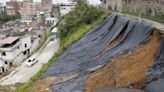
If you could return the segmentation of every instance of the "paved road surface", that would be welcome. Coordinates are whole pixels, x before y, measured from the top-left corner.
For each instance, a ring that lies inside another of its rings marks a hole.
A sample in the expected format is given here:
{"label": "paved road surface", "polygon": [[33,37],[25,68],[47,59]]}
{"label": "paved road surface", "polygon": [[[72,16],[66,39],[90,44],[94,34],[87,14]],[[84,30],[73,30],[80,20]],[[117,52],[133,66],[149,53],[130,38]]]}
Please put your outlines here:
{"label": "paved road surface", "polygon": [[38,61],[36,64],[31,67],[27,67],[26,68],[25,63],[28,59],[23,63],[22,64],[22,65],[18,67],[12,72],[7,76],[4,78],[0,80],[0,84],[3,85],[13,85],[17,83],[24,83],[28,81],[32,76],[38,72],[43,65],[44,64],[48,62],[58,49],[59,47],[59,40],[53,40],[55,41],[50,41],[39,55],[39,53],[36,53],[29,58],[33,57],[37,57]]}

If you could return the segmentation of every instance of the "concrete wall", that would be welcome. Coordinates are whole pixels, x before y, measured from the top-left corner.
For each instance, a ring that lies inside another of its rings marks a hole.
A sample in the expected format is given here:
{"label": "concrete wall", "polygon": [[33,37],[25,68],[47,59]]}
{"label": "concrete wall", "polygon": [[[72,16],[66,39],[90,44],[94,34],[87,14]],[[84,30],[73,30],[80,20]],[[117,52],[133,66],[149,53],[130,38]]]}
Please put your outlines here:
{"label": "concrete wall", "polygon": [[9,65],[4,63],[4,61],[0,59],[0,73],[4,73],[9,67]]}
{"label": "concrete wall", "polygon": [[32,44],[31,48],[30,49],[30,53],[34,53],[34,52],[37,48],[39,44],[39,39],[40,41],[39,37],[37,40],[36,38]]}
{"label": "concrete wall", "polygon": [[[31,36],[30,35],[26,35],[22,37],[21,37],[20,41],[21,43],[21,47],[20,45],[21,51],[25,51],[29,49],[30,49],[31,45]],[[26,45],[26,46],[25,47],[25,45]]]}
{"label": "concrete wall", "polygon": [[20,53],[17,57],[13,59],[12,63],[14,64],[12,65],[20,65],[24,59],[25,60],[28,56],[28,54],[25,54],[25,55],[22,53]]}
{"label": "concrete wall", "polygon": [[17,58],[17,56],[20,52],[21,51],[17,48],[13,49],[12,51],[8,51],[4,52],[7,54],[4,56],[2,56],[2,59],[8,61],[9,60],[13,60],[16,56]]}
{"label": "concrete wall", "polygon": [[164,16],[164,0],[106,0],[106,6],[104,6],[108,9],[112,9],[111,10],[122,12],[121,11],[133,13],[137,14],[141,13],[146,15],[157,16]]}

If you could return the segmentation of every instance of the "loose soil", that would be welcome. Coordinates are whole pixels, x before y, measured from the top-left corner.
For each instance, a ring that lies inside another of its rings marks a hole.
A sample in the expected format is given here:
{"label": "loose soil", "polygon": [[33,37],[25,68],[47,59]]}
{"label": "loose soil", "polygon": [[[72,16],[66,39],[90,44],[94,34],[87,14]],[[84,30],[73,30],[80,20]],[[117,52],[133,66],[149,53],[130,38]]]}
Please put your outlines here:
{"label": "loose soil", "polygon": [[49,77],[45,79],[36,81],[31,88],[29,88],[27,92],[52,92],[49,88],[50,85],[54,83],[59,84],[59,83],[63,83],[64,82],[72,79],[73,78],[78,76],[78,74],[75,74],[75,75],[68,77],[59,78],[54,76],[55,77]]}
{"label": "loose soil", "polygon": [[96,71],[89,75],[85,83],[86,83],[85,88],[86,91],[84,92],[94,92],[95,89],[108,88],[120,88],[124,87],[131,88],[139,88],[143,87],[147,80],[146,72],[151,65],[154,64],[156,54],[159,48],[160,44],[160,34],[157,32],[150,37],[149,42],[137,48],[133,51],[127,54],[122,55],[114,58],[104,67],[100,69],[96,70]]}

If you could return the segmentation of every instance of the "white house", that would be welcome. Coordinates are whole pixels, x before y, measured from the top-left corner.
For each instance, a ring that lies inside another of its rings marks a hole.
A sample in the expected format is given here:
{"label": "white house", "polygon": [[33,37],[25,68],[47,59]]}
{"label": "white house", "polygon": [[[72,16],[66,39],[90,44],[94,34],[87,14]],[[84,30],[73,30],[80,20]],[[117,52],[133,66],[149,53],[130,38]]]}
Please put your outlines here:
{"label": "white house", "polygon": [[66,3],[62,3],[59,5],[60,11],[61,16],[66,14],[73,10],[77,4],[77,2],[64,2]]}
{"label": "white house", "polygon": [[48,17],[50,18],[46,18],[46,23],[45,21],[46,26],[49,26],[47,27],[52,26],[56,25],[57,21],[58,23],[58,19],[53,17]]}
{"label": "white house", "polygon": [[25,35],[21,36],[11,36],[1,39],[0,40],[0,72],[2,73],[6,71],[6,70],[14,65],[19,65],[22,61],[28,57],[30,53],[31,43],[31,36],[29,35]]}

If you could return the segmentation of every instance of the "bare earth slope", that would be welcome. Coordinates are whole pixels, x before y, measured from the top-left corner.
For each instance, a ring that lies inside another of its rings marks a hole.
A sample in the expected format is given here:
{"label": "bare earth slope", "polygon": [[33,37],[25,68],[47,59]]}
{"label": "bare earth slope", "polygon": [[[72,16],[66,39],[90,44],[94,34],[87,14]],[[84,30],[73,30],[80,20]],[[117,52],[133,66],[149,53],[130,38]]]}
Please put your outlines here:
{"label": "bare earth slope", "polygon": [[135,88],[141,88],[146,83],[147,79],[146,72],[150,66],[150,65],[154,64],[155,58],[155,56],[160,45],[160,35],[157,33],[154,34],[154,35],[150,37],[150,41],[146,44],[141,46],[130,53],[123,55],[120,56],[112,59],[110,63],[107,64],[104,68],[100,69],[93,73],[88,76],[86,83],[86,92],[93,92],[95,89],[100,88],[118,88],[122,87]]}

